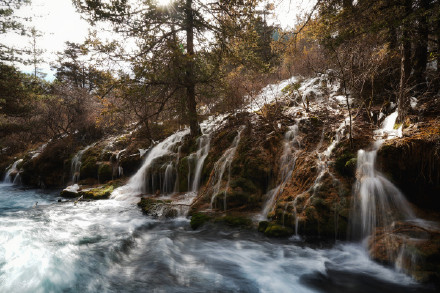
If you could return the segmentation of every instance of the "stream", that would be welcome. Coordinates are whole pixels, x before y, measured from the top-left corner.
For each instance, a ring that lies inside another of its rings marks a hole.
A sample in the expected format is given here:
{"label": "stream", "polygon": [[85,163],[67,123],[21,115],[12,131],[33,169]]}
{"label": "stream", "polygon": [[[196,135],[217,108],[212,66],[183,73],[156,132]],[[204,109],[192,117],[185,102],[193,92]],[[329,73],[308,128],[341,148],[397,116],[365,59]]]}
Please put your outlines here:
{"label": "stream", "polygon": [[360,244],[346,243],[326,244],[320,243],[308,244],[302,241],[269,239],[256,232],[229,228],[219,229],[209,225],[195,231],[190,228],[189,220],[185,218],[163,221],[144,216],[133,202],[113,199],[89,202],[79,202],[75,205],[72,201],[58,202],[58,191],[50,192],[15,187],[10,184],[0,184],[0,292],[435,292],[416,283],[410,277],[371,261]]}

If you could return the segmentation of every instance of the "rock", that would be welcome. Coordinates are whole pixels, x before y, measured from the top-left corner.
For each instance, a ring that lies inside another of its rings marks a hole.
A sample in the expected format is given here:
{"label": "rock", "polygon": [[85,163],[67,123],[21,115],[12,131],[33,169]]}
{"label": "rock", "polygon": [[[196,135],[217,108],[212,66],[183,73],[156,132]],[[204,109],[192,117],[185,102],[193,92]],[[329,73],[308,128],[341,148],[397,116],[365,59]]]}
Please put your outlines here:
{"label": "rock", "polygon": [[80,195],[84,196],[85,199],[91,199],[95,200],[102,199],[108,199],[113,191],[115,186],[111,185],[105,185],[95,188],[84,189],[79,192]]}
{"label": "rock", "polygon": [[260,221],[258,225],[258,231],[264,233],[264,232],[267,228],[269,224],[269,222],[267,221]]}
{"label": "rock", "polygon": [[377,156],[377,166],[386,176],[392,180],[411,202],[422,208],[436,210],[440,210],[440,125],[433,123],[420,128],[410,137],[405,137],[388,141],[379,149]]}
{"label": "rock", "polygon": [[139,203],[138,202],[138,206],[141,208],[142,212],[150,216],[158,218],[162,217],[169,218],[173,218],[177,217],[178,213],[170,204],[173,202],[171,200],[167,200],[157,199],[149,197],[143,197]]}
{"label": "rock", "polygon": [[206,214],[202,213],[194,213],[191,218],[191,220],[190,224],[192,229],[195,230],[202,226],[212,218]]}
{"label": "rock", "polygon": [[369,239],[369,252],[372,258],[377,261],[384,264],[393,266],[410,275],[420,282],[432,282],[440,284],[440,229],[437,227],[420,225],[420,223],[404,222],[394,223],[393,227],[383,228],[377,229],[375,234]]}
{"label": "rock", "polygon": [[269,237],[274,237],[281,238],[288,237],[294,234],[293,231],[293,229],[276,224],[272,224],[272,223],[267,226],[268,227],[264,230],[264,234]]}
{"label": "rock", "polygon": [[66,187],[66,188],[62,190],[60,194],[62,197],[73,198],[80,196],[79,192],[80,190],[80,188],[78,184],[74,184],[74,185]]}
{"label": "rock", "polygon": [[229,226],[234,227],[247,228],[251,228],[252,226],[252,220],[244,216],[240,215],[223,215],[225,216],[219,217],[214,219],[214,222],[221,223],[223,223]]}
{"label": "rock", "polygon": [[110,163],[106,162],[104,162],[100,164],[98,170],[98,177],[100,182],[105,182],[111,180],[113,176],[113,169]]}

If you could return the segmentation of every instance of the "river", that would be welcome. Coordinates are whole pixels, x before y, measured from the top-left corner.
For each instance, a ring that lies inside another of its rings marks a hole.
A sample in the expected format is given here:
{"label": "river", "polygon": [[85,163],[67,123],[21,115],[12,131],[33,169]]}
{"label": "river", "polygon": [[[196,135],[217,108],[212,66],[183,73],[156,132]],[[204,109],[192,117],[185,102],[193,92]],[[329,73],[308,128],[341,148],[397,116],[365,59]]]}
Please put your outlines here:
{"label": "river", "polygon": [[361,246],[353,243],[311,244],[296,240],[279,240],[269,239],[256,232],[228,228],[220,229],[210,226],[194,231],[190,227],[188,218],[161,221],[144,216],[132,201],[105,200],[75,203],[71,201],[58,202],[58,192],[45,192],[38,190],[17,188],[9,184],[0,184],[0,292],[435,292],[417,284],[407,276],[370,260]]}

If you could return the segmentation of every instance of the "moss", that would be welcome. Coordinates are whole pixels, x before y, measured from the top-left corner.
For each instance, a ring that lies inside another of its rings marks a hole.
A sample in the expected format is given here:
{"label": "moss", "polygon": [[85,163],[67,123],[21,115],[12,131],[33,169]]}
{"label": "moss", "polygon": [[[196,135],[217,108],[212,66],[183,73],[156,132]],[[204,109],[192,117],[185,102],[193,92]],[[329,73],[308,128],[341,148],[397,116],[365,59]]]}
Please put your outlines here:
{"label": "moss", "polygon": [[205,214],[201,213],[194,213],[191,218],[191,220],[190,224],[192,229],[194,230],[200,227],[210,220],[211,218],[211,217]]}
{"label": "moss", "polygon": [[355,154],[351,153],[343,153],[341,156],[336,159],[335,164],[335,168],[341,175],[346,176],[354,176],[355,174],[356,167],[357,163],[357,158]]}
{"label": "moss", "polygon": [[251,180],[241,177],[231,180],[230,184],[231,188],[236,188],[238,187],[244,190],[250,192],[248,193],[253,193],[257,192],[257,188]]}
{"label": "moss", "polygon": [[164,217],[168,219],[175,218],[178,216],[178,211],[176,209],[172,208],[168,209],[164,212]]}
{"label": "moss", "polygon": [[260,221],[258,225],[258,231],[264,233],[264,232],[267,228],[269,224],[269,222],[267,221]]}
{"label": "moss", "polygon": [[188,164],[189,162],[188,157],[185,157],[181,159],[178,166],[178,175],[179,183],[178,181],[179,187],[179,192],[183,192],[188,191]]}
{"label": "moss", "polygon": [[289,84],[282,89],[282,93],[286,94],[290,94],[290,95],[297,91],[298,91],[301,86],[301,83],[299,82],[294,82]]}
{"label": "moss", "polygon": [[197,143],[197,139],[189,136],[187,137],[185,137],[180,149],[183,154],[188,154],[196,152],[198,147]]}
{"label": "moss", "polygon": [[252,226],[252,220],[249,219],[245,217],[236,216],[226,215],[226,216],[219,218],[217,218],[213,221],[218,222],[225,223],[226,225],[234,227],[243,227],[248,228]]}
{"label": "moss", "polygon": [[100,187],[84,190],[78,193],[84,196],[84,198],[97,200],[98,199],[105,199],[109,198],[114,189],[114,185],[105,185]]}
{"label": "moss", "polygon": [[98,172],[98,168],[97,161],[96,157],[89,157],[85,160],[82,160],[80,171],[80,177],[81,179],[88,178],[96,178],[97,180]]}
{"label": "moss", "polygon": [[98,176],[100,181],[102,182],[107,181],[112,179],[113,171],[112,165],[103,163],[104,164],[100,164],[98,170]]}
{"label": "moss", "polygon": [[[142,198],[138,204],[138,205],[145,214],[151,214],[151,212],[155,211],[157,206],[160,205],[166,205],[171,203],[171,200],[160,200],[152,198],[147,198]],[[166,218],[166,213],[165,216]]]}
{"label": "moss", "polygon": [[230,205],[230,207],[239,207],[245,205],[250,204],[250,194],[246,192],[240,191],[234,191],[226,194],[227,198],[226,197],[228,209]]}
{"label": "moss", "polygon": [[293,231],[291,228],[282,226],[277,224],[269,224],[267,228],[265,229],[264,234],[269,237],[288,237],[292,235],[293,235]]}

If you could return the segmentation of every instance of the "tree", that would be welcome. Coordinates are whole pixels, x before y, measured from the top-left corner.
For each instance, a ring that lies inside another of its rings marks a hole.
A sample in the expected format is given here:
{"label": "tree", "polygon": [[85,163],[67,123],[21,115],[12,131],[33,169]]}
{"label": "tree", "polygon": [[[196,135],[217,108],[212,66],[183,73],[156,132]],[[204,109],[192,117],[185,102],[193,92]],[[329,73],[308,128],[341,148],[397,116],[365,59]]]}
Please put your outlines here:
{"label": "tree", "polygon": [[31,33],[30,37],[31,37],[29,53],[30,53],[30,58],[29,62],[33,67],[33,74],[35,78],[38,77],[44,77],[45,75],[44,73],[40,71],[38,67],[44,60],[42,56],[42,54],[46,51],[38,48],[38,44],[37,39],[43,35],[34,27],[32,28],[31,29]]}
{"label": "tree", "polygon": [[[116,0],[109,2],[94,0],[73,0],[77,8],[88,16],[91,23],[102,21],[107,21],[111,23],[115,31],[123,34],[124,38],[132,38],[136,40],[136,49],[132,53],[120,50],[116,50],[115,43],[105,46],[100,46],[115,56],[130,62],[134,67],[146,69],[138,72],[147,73],[145,76],[137,75],[137,79],[146,85],[159,87],[168,86],[167,93],[172,93],[177,98],[182,97],[182,91],[184,92],[186,107],[186,119],[190,126],[192,136],[200,134],[197,115],[197,99],[199,86],[209,82],[215,67],[202,61],[201,58],[210,52],[227,50],[227,45],[247,22],[247,17],[253,14],[257,3],[257,0],[225,1],[177,0],[172,2],[168,6],[162,7],[156,1],[126,0]],[[168,50],[168,57],[174,57],[165,60],[165,66],[172,65],[171,70],[177,71],[171,75],[177,78],[170,82],[163,78],[168,76],[167,74],[153,78],[148,64],[154,63],[153,56],[157,56],[159,50]],[[177,59],[183,62],[178,64],[172,62]],[[213,44],[213,40],[222,40]]]}
{"label": "tree", "polygon": [[74,87],[84,89],[91,92],[98,88],[107,78],[106,74],[102,71],[96,68],[88,55],[89,51],[86,46],[70,42],[66,42],[66,48],[63,52],[59,52],[57,62],[51,66],[56,70],[55,76],[58,81],[69,84]]}
{"label": "tree", "polygon": [[[30,3],[30,0],[0,0],[0,35],[2,35],[10,32],[19,33],[24,36],[25,30],[23,23],[24,19],[18,17],[14,15],[14,11],[18,9],[22,6]],[[22,53],[22,51],[10,47],[0,42],[0,62],[11,61],[16,61],[17,59],[16,54]]]}

